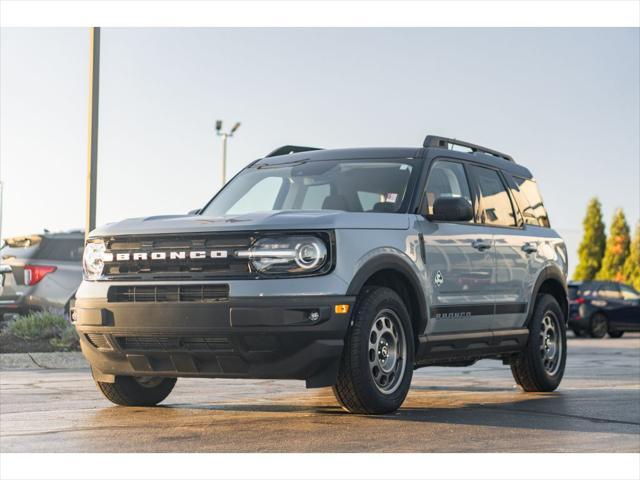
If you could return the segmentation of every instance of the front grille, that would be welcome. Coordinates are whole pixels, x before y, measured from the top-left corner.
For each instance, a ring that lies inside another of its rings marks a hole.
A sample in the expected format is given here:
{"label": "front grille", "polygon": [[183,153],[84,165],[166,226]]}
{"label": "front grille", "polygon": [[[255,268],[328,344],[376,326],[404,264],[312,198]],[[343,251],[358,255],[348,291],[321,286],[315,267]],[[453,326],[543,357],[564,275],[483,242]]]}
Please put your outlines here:
{"label": "front grille", "polygon": [[229,352],[233,352],[234,348],[229,339],[222,337],[176,337],[142,336],[126,336],[124,337],[116,337],[116,341],[123,350],[138,351],[192,351]]}
{"label": "front grille", "polygon": [[[249,248],[255,238],[249,233],[220,233],[215,235],[207,234],[152,236],[137,236],[113,237],[105,239],[106,251],[113,255],[114,261],[105,262],[103,277],[108,280],[136,280],[143,279],[156,280],[238,278],[246,278],[252,274],[248,260],[234,256],[235,251]],[[207,252],[206,258],[189,258],[192,252]],[[152,251],[156,254],[166,254],[167,259],[150,259]],[[208,256],[211,251],[222,252],[226,255],[215,258]],[[169,258],[171,252],[186,255],[186,258]],[[118,254],[130,255],[128,260],[118,258]],[[148,260],[143,260],[140,254],[147,255]],[[134,253],[139,256],[133,261]]]}
{"label": "front grille", "polygon": [[95,347],[102,350],[110,350],[112,349],[106,338],[103,334],[86,334],[87,340]]}
{"label": "front grille", "polygon": [[116,303],[119,302],[211,302],[227,300],[229,295],[229,286],[226,284],[201,284],[199,285],[152,285],[130,286],[111,286],[108,291],[108,301]]}

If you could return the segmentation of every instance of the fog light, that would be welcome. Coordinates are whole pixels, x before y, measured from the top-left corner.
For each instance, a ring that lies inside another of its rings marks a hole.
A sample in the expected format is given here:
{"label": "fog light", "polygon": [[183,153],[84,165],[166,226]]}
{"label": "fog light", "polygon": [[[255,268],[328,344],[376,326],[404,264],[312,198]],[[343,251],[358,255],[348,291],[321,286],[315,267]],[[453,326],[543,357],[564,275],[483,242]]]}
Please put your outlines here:
{"label": "fog light", "polygon": [[350,307],[350,305],[348,304],[342,304],[338,305],[335,305],[335,309],[334,310],[336,314],[345,314],[349,313]]}
{"label": "fog light", "polygon": [[316,310],[312,311],[308,314],[308,320],[312,322],[317,322],[320,318],[320,313]]}

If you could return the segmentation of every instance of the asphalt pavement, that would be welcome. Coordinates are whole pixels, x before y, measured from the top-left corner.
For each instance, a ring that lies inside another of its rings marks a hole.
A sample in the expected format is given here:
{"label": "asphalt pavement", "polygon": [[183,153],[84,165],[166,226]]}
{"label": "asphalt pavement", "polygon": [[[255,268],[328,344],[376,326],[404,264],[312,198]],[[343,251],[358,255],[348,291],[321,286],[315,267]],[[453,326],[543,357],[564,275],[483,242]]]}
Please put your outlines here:
{"label": "asphalt pavement", "polygon": [[496,361],[485,360],[466,368],[429,367],[415,372],[411,390],[403,406],[397,413],[383,416],[362,416],[345,413],[335,403],[330,389],[305,389],[303,382],[293,381],[179,379],[174,391],[159,408],[129,408],[112,406],[97,390],[87,369],[5,369],[0,372],[0,452],[475,452],[640,452],[640,334],[616,339],[569,339],[568,364],[564,380],[557,392],[546,394],[525,394],[515,386],[509,368]]}

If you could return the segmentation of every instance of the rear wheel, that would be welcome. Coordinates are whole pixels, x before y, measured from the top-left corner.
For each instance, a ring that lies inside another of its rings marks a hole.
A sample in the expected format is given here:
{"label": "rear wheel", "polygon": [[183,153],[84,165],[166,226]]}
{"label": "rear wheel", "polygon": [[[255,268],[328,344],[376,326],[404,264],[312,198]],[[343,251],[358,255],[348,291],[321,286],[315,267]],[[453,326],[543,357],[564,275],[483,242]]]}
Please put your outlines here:
{"label": "rear wheel", "polygon": [[596,313],[591,317],[590,328],[590,336],[593,338],[603,338],[606,334],[608,330],[608,322],[607,318],[604,314],[600,313]]}
{"label": "rear wheel", "polygon": [[527,345],[511,364],[511,369],[515,380],[526,392],[547,392],[555,390],[559,385],[564,373],[566,358],[566,328],[564,316],[560,307],[554,297],[547,294],[538,296],[534,313],[529,326],[530,331]]}
{"label": "rear wheel", "polygon": [[156,405],[165,399],[172,391],[176,383],[177,378],[146,377],[116,376],[114,383],[109,383],[96,381],[97,386],[106,398],[115,404],[125,406],[152,406]]}
{"label": "rear wheel", "polygon": [[620,338],[624,335],[624,331],[609,331],[608,333],[611,338]]}
{"label": "rear wheel", "polygon": [[384,287],[372,287],[364,291],[358,302],[352,321],[352,326],[346,340],[336,384],[333,388],[334,395],[343,408],[352,413],[377,414],[389,413],[398,409],[405,399],[409,389],[413,371],[414,345],[412,329],[408,312],[401,298],[391,289]]}

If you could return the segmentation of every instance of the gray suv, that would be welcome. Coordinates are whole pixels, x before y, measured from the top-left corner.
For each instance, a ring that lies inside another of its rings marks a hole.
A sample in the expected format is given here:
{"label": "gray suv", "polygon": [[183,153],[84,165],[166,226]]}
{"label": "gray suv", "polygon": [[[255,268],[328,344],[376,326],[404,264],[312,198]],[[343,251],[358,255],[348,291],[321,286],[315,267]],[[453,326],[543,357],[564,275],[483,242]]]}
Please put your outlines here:
{"label": "gray suv", "polygon": [[510,156],[475,144],[427,135],[422,148],[368,148],[327,150],[287,145],[245,167],[201,210],[187,214],[131,219],[97,229],[90,234],[84,253],[84,280],[79,288],[73,317],[97,385],[108,399],[119,405],[155,405],[167,397],[179,377],[214,377],[304,379],[308,387],[332,386],[338,402],[351,413],[390,413],[401,406],[410,388],[413,370],[428,365],[467,366],[483,358],[497,359],[510,366],[516,381],[526,391],[552,391],[560,384],[566,361],[567,255],[563,241],[550,225],[537,185],[528,169],[515,163]]}
{"label": "gray suv", "polygon": [[68,315],[74,295],[83,278],[82,265],[84,242],[84,233],[79,231],[55,233],[47,232],[40,234],[8,238],[0,250],[0,317],[24,314],[34,311],[48,311]]}

